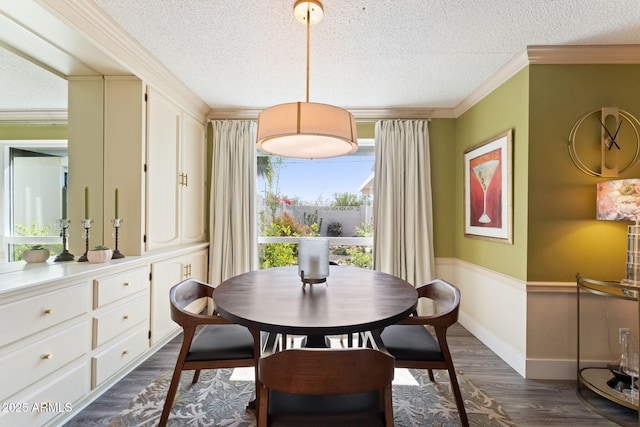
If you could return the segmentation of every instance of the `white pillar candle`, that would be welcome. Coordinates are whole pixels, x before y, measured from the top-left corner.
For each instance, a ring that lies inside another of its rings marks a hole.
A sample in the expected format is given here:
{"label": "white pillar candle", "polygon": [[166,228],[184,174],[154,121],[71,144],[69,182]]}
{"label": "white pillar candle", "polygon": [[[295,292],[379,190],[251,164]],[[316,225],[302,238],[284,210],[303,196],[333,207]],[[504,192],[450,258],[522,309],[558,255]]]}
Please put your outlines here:
{"label": "white pillar candle", "polygon": [[329,276],[329,239],[318,237],[299,238],[298,257],[298,272],[300,276],[304,271],[304,279],[323,279]]}

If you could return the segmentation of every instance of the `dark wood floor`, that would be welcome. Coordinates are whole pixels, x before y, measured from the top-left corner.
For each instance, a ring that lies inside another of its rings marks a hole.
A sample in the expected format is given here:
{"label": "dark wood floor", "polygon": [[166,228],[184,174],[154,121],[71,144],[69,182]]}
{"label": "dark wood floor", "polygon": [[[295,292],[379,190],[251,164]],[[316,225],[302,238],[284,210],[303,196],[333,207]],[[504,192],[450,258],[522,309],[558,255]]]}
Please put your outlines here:
{"label": "dark wood floor", "polygon": [[[589,410],[577,397],[575,381],[555,381],[527,380],[523,378],[460,325],[456,325],[450,329],[449,339],[456,368],[466,373],[476,385],[482,388],[498,401],[518,426],[615,426],[616,424]],[[178,336],[67,423],[67,427],[87,427],[108,425],[110,419],[126,408],[131,400],[146,386],[165,371],[172,369],[182,338]],[[622,413],[637,426],[637,413],[623,409]]]}

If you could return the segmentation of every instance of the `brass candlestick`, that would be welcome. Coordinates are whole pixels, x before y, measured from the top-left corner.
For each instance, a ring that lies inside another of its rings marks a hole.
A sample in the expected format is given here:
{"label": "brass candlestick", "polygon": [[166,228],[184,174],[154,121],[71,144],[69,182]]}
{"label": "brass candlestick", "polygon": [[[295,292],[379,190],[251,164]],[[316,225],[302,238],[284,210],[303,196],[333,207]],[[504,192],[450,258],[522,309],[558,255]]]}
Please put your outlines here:
{"label": "brass candlestick", "polygon": [[93,219],[82,219],[81,222],[82,222],[84,227],[84,231],[83,236],[85,240],[85,251],[83,255],[78,259],[78,262],[88,262],[87,254],[89,249],[89,241],[91,224],[93,223]]}
{"label": "brass candlestick", "polygon": [[54,260],[54,262],[74,261],[74,255],[69,252],[67,247],[68,237],[68,230],[70,223],[70,219],[66,218],[56,220],[60,229],[60,234],[62,238],[62,242],[63,250]]}

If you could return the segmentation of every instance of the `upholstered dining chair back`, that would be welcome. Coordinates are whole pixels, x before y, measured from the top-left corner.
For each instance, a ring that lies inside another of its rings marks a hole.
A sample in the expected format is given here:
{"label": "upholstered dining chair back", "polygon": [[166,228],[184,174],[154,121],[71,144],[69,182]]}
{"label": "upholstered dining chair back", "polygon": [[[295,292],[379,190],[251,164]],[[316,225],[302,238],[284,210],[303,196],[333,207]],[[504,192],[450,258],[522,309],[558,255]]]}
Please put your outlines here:
{"label": "upholstered dining chair back", "polygon": [[258,426],[291,426],[295,425],[332,426],[346,425],[353,426],[393,426],[393,416],[391,383],[394,376],[394,360],[387,352],[366,348],[321,349],[288,349],[261,357],[258,363],[258,376],[261,386],[258,419]]}
{"label": "upholstered dining chair back", "polygon": [[[435,311],[431,314],[420,314],[416,311],[410,316],[394,325],[385,328],[380,335],[383,344],[389,353],[395,357],[395,366],[401,368],[427,369],[431,381],[435,381],[432,369],[447,370],[455,399],[460,419],[463,426],[469,425],[453,362],[447,340],[447,329],[457,322],[460,302],[460,290],[450,283],[440,279],[436,279],[428,283],[421,285],[416,288],[420,300],[426,299],[432,303]],[[427,327],[431,328],[436,333],[434,337]]]}
{"label": "upholstered dining chair back", "polygon": [[171,288],[169,297],[170,301],[171,318],[183,328],[183,342],[178,357],[159,423],[161,427],[166,425],[180,380],[182,370],[195,370],[192,383],[197,383],[201,369],[211,369],[245,367],[257,367],[260,343],[258,333],[224,319],[215,312],[212,299],[215,288],[208,284],[192,279],[187,279],[177,284]]}

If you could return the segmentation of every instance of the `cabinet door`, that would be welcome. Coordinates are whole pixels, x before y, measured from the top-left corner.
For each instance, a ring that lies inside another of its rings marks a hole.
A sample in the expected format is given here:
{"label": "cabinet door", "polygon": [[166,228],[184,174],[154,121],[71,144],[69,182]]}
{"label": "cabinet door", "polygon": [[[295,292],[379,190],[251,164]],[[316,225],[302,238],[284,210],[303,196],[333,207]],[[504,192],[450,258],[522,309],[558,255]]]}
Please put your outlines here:
{"label": "cabinet door", "polygon": [[185,175],[181,187],[181,227],[180,231],[182,243],[192,243],[205,241],[206,209],[206,151],[205,129],[204,125],[187,114],[183,114],[183,137],[181,143],[181,173]]}
{"label": "cabinet door", "polygon": [[180,123],[181,111],[176,106],[156,92],[149,88],[147,106],[147,236],[146,247],[148,251],[175,245],[180,243],[179,224],[179,160]]}
{"label": "cabinet door", "polygon": [[178,325],[171,319],[169,293],[172,286],[178,283],[185,278],[184,275],[183,258],[181,257],[153,263],[152,265],[151,302],[151,346],[160,341],[178,328]]}
{"label": "cabinet door", "polygon": [[186,256],[185,263],[189,265],[189,269],[190,277],[204,282],[208,282],[208,250],[205,249]]}

